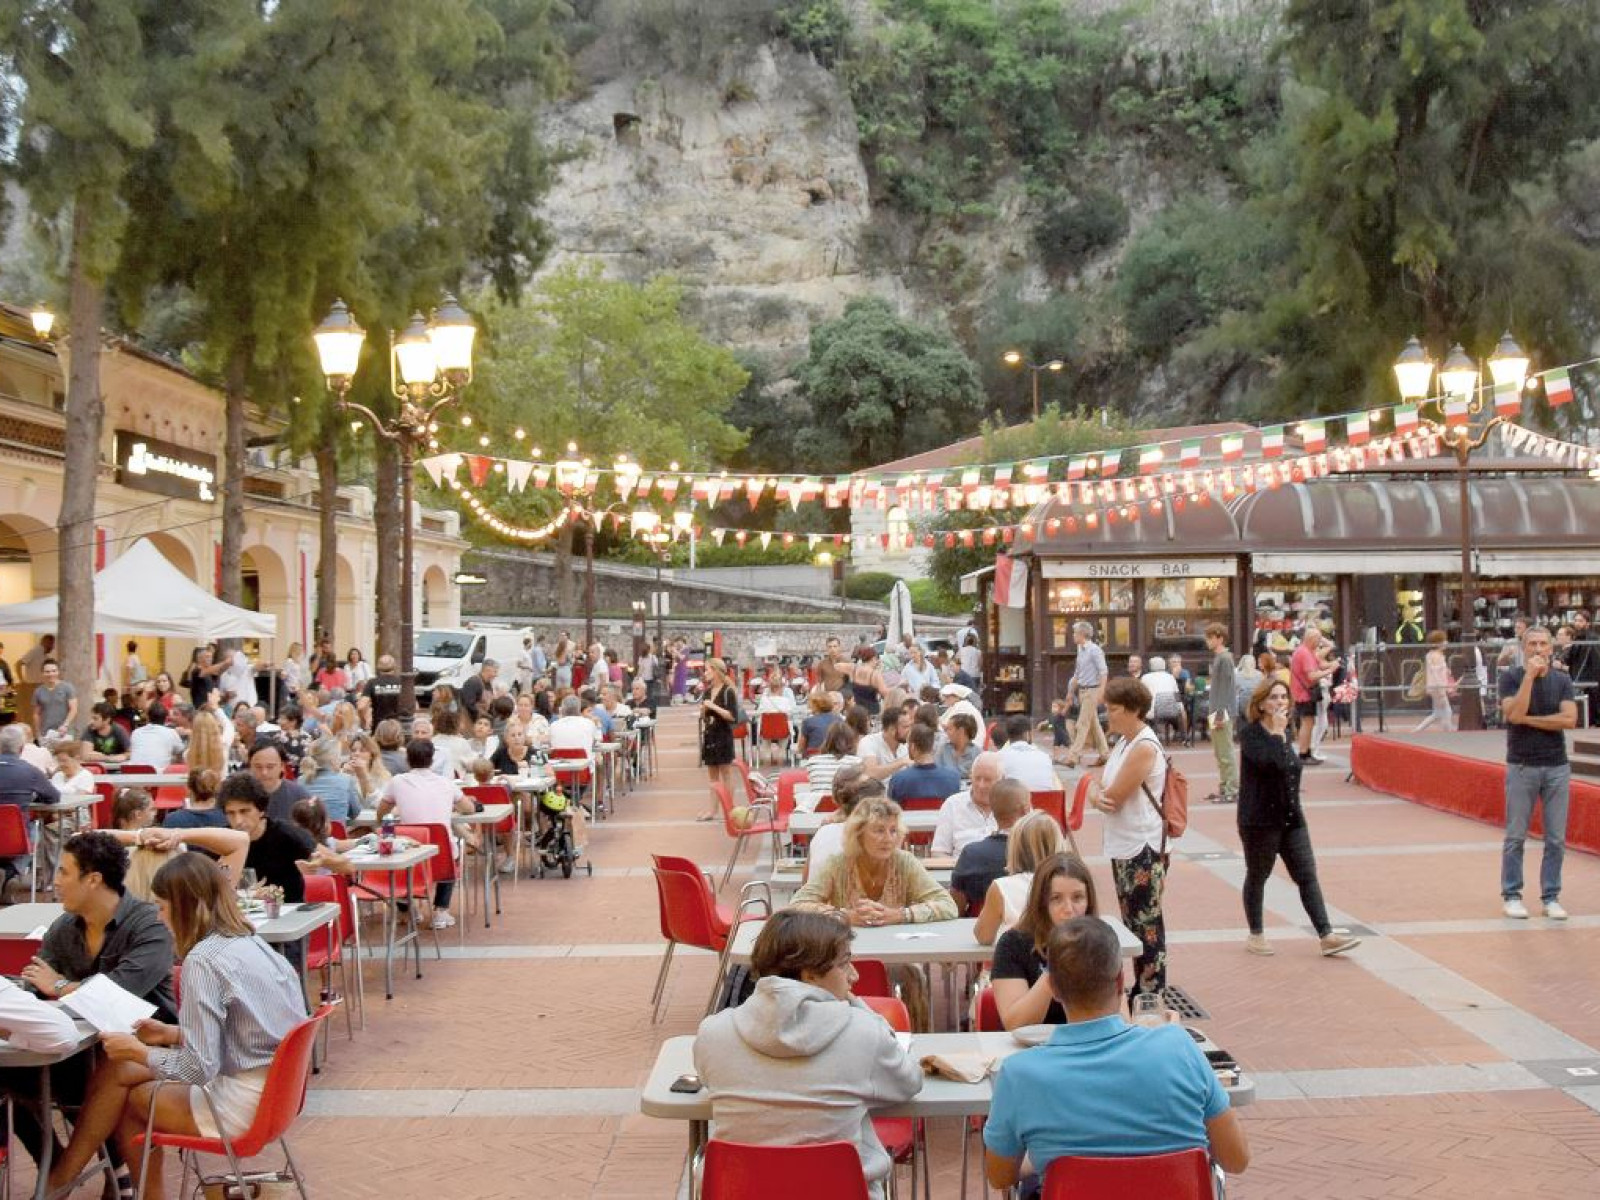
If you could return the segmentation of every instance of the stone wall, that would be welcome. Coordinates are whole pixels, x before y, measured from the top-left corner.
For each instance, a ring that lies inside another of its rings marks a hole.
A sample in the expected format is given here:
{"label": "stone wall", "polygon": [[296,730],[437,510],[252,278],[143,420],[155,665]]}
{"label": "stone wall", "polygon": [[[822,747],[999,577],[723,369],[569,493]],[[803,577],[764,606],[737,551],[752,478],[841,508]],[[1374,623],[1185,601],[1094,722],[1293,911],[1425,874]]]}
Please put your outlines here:
{"label": "stone wall", "polygon": [[[722,654],[732,662],[746,667],[757,660],[756,648],[785,656],[820,655],[829,636],[838,636],[848,648],[864,637],[871,638],[876,628],[874,622],[849,622],[792,624],[781,622],[737,623],[718,624],[714,619],[683,618],[664,621],[663,633],[669,641],[682,635],[695,647],[701,646],[707,631],[722,634]],[[490,623],[520,628],[525,626],[546,637],[547,649],[563,634],[579,642],[584,634],[583,618],[543,617],[530,619],[499,615],[467,619],[469,624]],[[626,661],[633,653],[632,623],[622,618],[597,618],[595,624],[596,637],[609,649],[615,649]],[[648,619],[645,636],[653,642],[657,632],[657,622]]]}

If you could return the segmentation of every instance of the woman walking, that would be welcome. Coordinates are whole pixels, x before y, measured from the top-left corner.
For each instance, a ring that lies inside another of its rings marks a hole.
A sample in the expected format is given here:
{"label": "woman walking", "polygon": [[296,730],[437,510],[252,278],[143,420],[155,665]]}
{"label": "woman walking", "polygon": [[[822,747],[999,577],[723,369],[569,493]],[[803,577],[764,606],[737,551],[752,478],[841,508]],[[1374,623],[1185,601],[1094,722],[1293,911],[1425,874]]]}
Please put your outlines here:
{"label": "woman walking", "polygon": [[1168,765],[1162,744],[1147,722],[1152,702],[1151,692],[1139,680],[1120,676],[1107,682],[1104,694],[1108,731],[1119,739],[1106,762],[1100,780],[1091,782],[1087,800],[1105,815],[1103,849],[1111,864],[1122,921],[1144,946],[1136,961],[1130,996],[1142,993],[1164,994],[1166,984],[1166,953],[1162,894],[1166,869],[1164,822],[1156,804],[1163,792]]}
{"label": "woman walking", "polygon": [[700,761],[708,772],[710,809],[696,818],[700,821],[714,821],[722,816],[714,788],[720,782],[728,787],[730,796],[734,795],[734,772],[730,769],[734,759],[734,742],[733,731],[738,719],[738,699],[722,658],[710,658],[706,661],[704,698],[701,704],[700,737]]}
{"label": "woman walking", "polygon": [[1302,904],[1316,931],[1325,957],[1341,954],[1359,945],[1359,938],[1333,933],[1320,889],[1311,843],[1300,797],[1303,764],[1287,731],[1291,704],[1288,684],[1268,678],[1255,690],[1247,710],[1247,721],[1240,731],[1241,774],[1237,821],[1247,867],[1242,898],[1249,930],[1245,949],[1260,956],[1274,953],[1263,932],[1263,899],[1265,887],[1279,856],[1299,890]]}
{"label": "woman walking", "polygon": [[1420,732],[1437,723],[1446,731],[1455,731],[1455,720],[1450,703],[1450,696],[1456,686],[1451,676],[1443,647],[1448,639],[1443,630],[1433,630],[1426,636],[1429,647],[1424,659],[1424,690],[1432,706],[1430,713],[1412,732]]}

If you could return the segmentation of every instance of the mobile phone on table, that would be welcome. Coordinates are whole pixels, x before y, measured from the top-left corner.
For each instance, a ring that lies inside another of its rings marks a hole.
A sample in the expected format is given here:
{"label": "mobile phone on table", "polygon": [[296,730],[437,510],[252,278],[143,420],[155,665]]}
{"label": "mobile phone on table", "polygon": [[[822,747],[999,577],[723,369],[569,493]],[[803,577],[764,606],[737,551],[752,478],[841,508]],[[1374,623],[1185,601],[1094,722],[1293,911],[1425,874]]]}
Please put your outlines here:
{"label": "mobile phone on table", "polygon": [[684,1094],[693,1094],[702,1090],[704,1085],[697,1074],[687,1073],[678,1077],[670,1086],[670,1092]]}

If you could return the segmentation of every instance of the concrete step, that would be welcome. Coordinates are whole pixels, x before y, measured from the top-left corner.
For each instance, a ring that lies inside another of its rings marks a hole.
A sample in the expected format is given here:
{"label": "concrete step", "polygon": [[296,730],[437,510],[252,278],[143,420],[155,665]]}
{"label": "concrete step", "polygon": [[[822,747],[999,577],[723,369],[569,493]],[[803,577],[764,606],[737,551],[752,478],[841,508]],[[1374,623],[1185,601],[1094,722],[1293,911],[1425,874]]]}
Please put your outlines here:
{"label": "concrete step", "polygon": [[1577,758],[1569,759],[1572,776],[1600,779],[1600,761]]}
{"label": "concrete step", "polygon": [[1582,757],[1600,759],[1600,739],[1592,737],[1578,736],[1573,739],[1571,747],[1571,754],[1576,757]]}

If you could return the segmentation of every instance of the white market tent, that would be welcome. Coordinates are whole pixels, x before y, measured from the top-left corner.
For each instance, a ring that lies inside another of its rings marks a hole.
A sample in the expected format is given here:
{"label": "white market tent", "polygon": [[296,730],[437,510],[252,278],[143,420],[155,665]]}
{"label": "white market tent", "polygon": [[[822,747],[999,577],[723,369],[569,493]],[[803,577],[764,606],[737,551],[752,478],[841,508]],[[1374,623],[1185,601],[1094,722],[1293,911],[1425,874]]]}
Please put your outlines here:
{"label": "white market tent", "polygon": [[[215,638],[276,637],[276,617],[228,604],[205,590],[177,569],[151,542],[143,538],[94,577],[94,631],[98,634],[130,634],[189,638],[202,641]],[[59,625],[59,600],[55,595],[0,607],[0,632],[55,632]]]}

